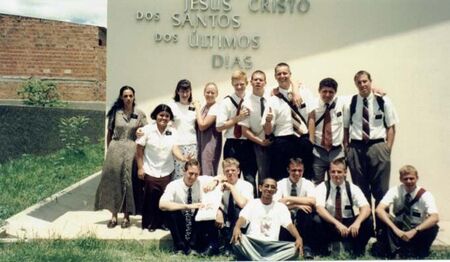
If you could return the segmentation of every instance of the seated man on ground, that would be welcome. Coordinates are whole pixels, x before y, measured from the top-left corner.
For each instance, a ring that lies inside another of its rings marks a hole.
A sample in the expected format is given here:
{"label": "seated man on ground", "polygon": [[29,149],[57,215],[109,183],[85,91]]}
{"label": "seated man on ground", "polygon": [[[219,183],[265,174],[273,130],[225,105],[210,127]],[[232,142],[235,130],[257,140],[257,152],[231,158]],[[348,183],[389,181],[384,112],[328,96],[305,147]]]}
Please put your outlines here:
{"label": "seated man on ground", "polygon": [[[383,243],[377,243],[378,247],[384,248],[381,252],[391,259],[397,255],[401,256],[423,258],[428,257],[431,245],[437,235],[439,228],[437,224],[439,220],[438,211],[432,194],[421,187],[417,186],[418,176],[417,170],[412,165],[406,165],[400,169],[400,180],[402,184],[389,189],[376,209],[376,214],[381,221],[385,224],[383,230]],[[395,217],[391,217],[388,210],[391,206]]]}
{"label": "seated man on ground", "polygon": [[199,208],[203,206],[201,202],[205,187],[212,183],[214,178],[209,176],[199,176],[200,172],[200,165],[197,160],[193,159],[186,162],[184,170],[184,176],[169,183],[160,199],[159,208],[165,212],[166,217],[166,221],[170,230],[176,252],[182,252],[187,255],[201,251],[206,247],[206,250],[217,248],[218,231],[214,224],[214,220],[196,222],[194,218]]}
{"label": "seated man on ground", "polygon": [[[373,221],[370,215],[371,211],[369,204],[360,188],[346,180],[347,166],[343,158],[331,161],[329,172],[331,179],[323,182],[316,187],[316,209],[320,219],[316,221],[315,226],[316,237],[321,243],[322,250],[318,250],[326,255],[329,251],[328,248],[332,242],[338,242],[342,241],[352,254],[356,256],[364,255],[366,246],[373,230]],[[354,208],[359,209],[359,214],[355,216]]]}
{"label": "seated man on ground", "polygon": [[229,253],[231,247],[229,244],[232,234],[233,229],[239,216],[239,213],[249,200],[253,199],[253,188],[252,184],[239,178],[240,169],[239,168],[239,162],[233,158],[225,158],[222,163],[223,172],[226,178],[226,180],[222,182],[222,187],[223,193],[222,197],[221,208],[217,211],[216,226],[221,229],[226,244],[226,253]]}
{"label": "seated man on ground", "polygon": [[[272,199],[277,190],[277,184],[275,180],[271,178],[266,178],[259,186],[259,190],[262,198],[250,200],[247,204],[241,211],[233,231],[231,242],[235,253],[238,260],[269,260],[273,261],[286,260],[297,258],[299,253],[303,256],[303,241],[298,231],[292,222],[288,208],[283,204]],[[287,229],[295,239],[295,243],[293,242],[279,241],[279,235],[281,226]],[[241,233],[241,228],[248,225],[247,233],[245,235]]]}
{"label": "seated man on ground", "polygon": [[[305,258],[312,258],[313,256],[311,247],[317,242],[313,229],[313,217],[318,214],[315,211],[315,205],[316,201],[314,195],[315,187],[313,183],[303,177],[304,169],[304,165],[302,159],[298,158],[291,158],[287,169],[289,174],[289,178],[284,178],[276,183],[278,190],[273,199],[286,205],[290,211],[293,222],[302,235],[304,243],[304,254]],[[288,231],[282,228],[280,234],[280,240],[291,241],[293,240]]]}

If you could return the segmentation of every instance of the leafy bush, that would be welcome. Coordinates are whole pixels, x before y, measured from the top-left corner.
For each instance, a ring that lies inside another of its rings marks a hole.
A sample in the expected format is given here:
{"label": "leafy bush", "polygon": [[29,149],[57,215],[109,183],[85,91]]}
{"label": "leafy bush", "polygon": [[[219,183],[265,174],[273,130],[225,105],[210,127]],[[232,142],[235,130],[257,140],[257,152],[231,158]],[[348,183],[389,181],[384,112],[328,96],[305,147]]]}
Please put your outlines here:
{"label": "leafy bush", "polygon": [[18,95],[19,95],[24,99],[24,103],[28,105],[47,107],[60,107],[65,106],[68,104],[60,100],[59,95],[56,84],[50,81],[43,80],[31,78],[25,82],[21,89],[18,91]]}
{"label": "leafy bush", "polygon": [[78,154],[83,154],[82,147],[89,143],[89,138],[86,136],[82,136],[81,131],[88,123],[90,119],[84,116],[76,116],[68,118],[61,118],[58,126],[59,128],[59,135],[62,142],[65,148],[68,152],[72,152]]}

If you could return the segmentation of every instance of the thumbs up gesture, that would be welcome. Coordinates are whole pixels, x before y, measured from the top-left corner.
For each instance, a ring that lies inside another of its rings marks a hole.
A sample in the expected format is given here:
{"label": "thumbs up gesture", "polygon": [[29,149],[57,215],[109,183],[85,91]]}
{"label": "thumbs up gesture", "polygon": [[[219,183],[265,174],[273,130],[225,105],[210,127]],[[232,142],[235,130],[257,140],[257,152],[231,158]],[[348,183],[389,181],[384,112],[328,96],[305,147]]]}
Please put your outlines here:
{"label": "thumbs up gesture", "polygon": [[268,109],[269,110],[267,114],[265,119],[267,123],[269,123],[273,120],[273,116],[272,109],[270,106]]}

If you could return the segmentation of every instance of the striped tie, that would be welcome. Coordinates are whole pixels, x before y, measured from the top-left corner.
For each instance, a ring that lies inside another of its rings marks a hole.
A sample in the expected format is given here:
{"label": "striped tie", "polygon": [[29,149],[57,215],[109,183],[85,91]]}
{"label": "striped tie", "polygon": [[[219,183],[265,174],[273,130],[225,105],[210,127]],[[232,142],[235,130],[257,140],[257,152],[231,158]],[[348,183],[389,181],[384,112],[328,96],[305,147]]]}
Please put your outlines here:
{"label": "striped tie", "polygon": [[[185,238],[188,242],[191,238],[192,232],[192,216],[193,216],[191,208],[186,210],[184,210],[185,221],[186,225],[185,236]],[[187,204],[192,204],[192,189],[190,186],[188,189],[187,200]]]}
{"label": "striped tie", "polygon": [[328,151],[330,151],[332,147],[332,135],[331,118],[330,109],[331,111],[331,107],[327,102],[326,104],[326,109],[324,115],[324,119],[322,132],[322,136],[321,145]]}
{"label": "striped tie", "polygon": [[363,130],[362,137],[365,142],[368,142],[370,138],[370,133],[369,118],[369,114],[368,103],[367,98],[364,98],[363,101],[363,114],[362,112]]}

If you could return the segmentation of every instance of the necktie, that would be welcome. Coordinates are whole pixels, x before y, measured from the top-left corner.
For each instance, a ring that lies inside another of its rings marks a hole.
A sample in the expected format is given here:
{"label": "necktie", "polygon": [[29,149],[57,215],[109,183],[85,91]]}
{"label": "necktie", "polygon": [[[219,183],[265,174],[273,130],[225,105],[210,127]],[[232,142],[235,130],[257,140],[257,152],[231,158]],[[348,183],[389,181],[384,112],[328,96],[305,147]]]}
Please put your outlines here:
{"label": "necktie", "polygon": [[[233,133],[235,138],[240,138],[242,135],[242,127],[236,123],[234,127]],[[241,107],[244,100],[245,99],[241,99],[241,101],[239,102],[236,114],[236,116],[240,114]]]}
{"label": "necktie", "polygon": [[266,98],[262,97],[260,99],[260,105],[261,113],[260,111],[261,117],[262,117],[264,113],[265,109],[265,99]]}
{"label": "necktie", "polygon": [[341,197],[341,193],[340,188],[338,185],[336,188],[335,209],[335,218],[340,221],[342,221],[342,214]]}
{"label": "necktie", "polygon": [[369,141],[370,137],[370,131],[369,120],[369,116],[368,103],[367,98],[364,98],[363,101],[363,114],[362,112],[363,130],[362,137],[365,142]]}
{"label": "necktie", "polygon": [[[185,217],[186,227],[185,234],[185,238],[188,242],[190,240],[192,232],[192,210],[190,209],[187,210],[186,209],[184,213]],[[190,187],[188,188],[187,199],[187,204],[192,204],[192,188]]]}
{"label": "necktie", "polygon": [[[303,134],[307,134],[308,130],[306,125],[297,112],[293,109],[296,108],[296,105],[293,105],[291,101],[287,99],[280,93],[279,92],[277,96],[283,100],[290,105],[291,115],[293,128],[294,134],[298,137],[299,137]],[[288,94],[288,97],[292,97],[292,94]]]}
{"label": "necktie", "polygon": [[331,121],[330,106],[327,102],[326,105],[325,103],[326,107],[324,115],[324,120],[323,124],[322,137],[321,145],[328,151],[330,151],[332,147],[332,134]]}
{"label": "necktie", "polygon": [[231,223],[235,221],[237,219],[236,216],[236,212],[235,208],[234,199],[232,194],[230,190],[230,192],[228,202],[227,213],[228,217],[228,221]]}
{"label": "necktie", "polygon": [[405,230],[409,230],[412,229],[411,211],[411,207],[410,203],[412,200],[411,194],[409,193],[408,192],[405,196],[404,201],[404,207],[403,218],[404,226],[407,227],[403,229]]}
{"label": "necktie", "polygon": [[290,196],[298,196],[296,187],[296,183],[292,183],[291,188]]}

